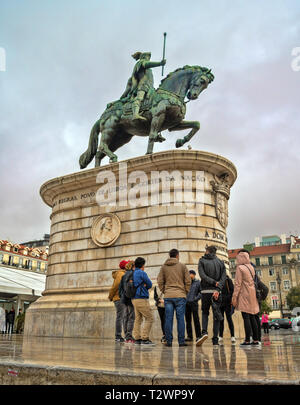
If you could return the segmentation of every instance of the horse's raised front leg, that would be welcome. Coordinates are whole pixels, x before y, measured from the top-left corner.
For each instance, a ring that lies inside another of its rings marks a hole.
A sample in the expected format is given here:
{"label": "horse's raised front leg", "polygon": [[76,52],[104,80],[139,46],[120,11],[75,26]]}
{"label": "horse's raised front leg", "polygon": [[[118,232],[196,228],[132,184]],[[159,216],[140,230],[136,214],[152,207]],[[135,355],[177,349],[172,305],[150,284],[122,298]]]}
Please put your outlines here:
{"label": "horse's raised front leg", "polygon": [[190,141],[192,137],[196,134],[200,128],[200,122],[196,121],[182,121],[182,122],[175,126],[176,127],[169,128],[169,132],[183,130],[187,129],[192,128],[192,129],[187,135],[180,139],[180,138],[176,140],[176,148],[178,148],[182,146],[186,143]]}

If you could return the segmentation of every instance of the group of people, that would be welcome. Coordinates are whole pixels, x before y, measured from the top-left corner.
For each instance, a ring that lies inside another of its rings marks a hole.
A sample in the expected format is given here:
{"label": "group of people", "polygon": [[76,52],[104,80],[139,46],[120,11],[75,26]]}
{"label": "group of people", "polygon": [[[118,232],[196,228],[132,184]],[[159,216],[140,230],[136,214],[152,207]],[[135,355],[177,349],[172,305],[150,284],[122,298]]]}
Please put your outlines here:
{"label": "group of people", "polygon": [[0,333],[3,334],[10,334],[14,333],[14,325],[16,320],[16,333],[20,333],[23,331],[24,325],[24,320],[25,314],[23,314],[21,308],[16,318],[15,315],[15,311],[13,307],[9,310],[11,311],[6,310],[5,311],[3,307],[0,307]]}
{"label": "group of people", "polygon": [[[217,250],[215,246],[208,246],[204,256],[199,260],[198,269],[200,280],[196,279],[196,271],[187,269],[186,265],[179,261],[179,251],[175,249],[170,250],[169,257],[161,267],[154,290],[154,297],[161,323],[161,327],[163,336],[161,340],[167,347],[172,347],[173,339],[173,319],[176,312],[177,326],[177,336],[179,346],[187,346],[187,342],[194,340],[193,336],[192,319],[194,324],[196,346],[200,346],[208,337],[208,326],[210,307],[213,314],[213,331],[212,342],[215,347],[223,340],[224,324],[224,315],[226,317],[231,336],[232,343],[236,342],[232,315],[235,310],[241,311],[244,323],[245,339],[241,346],[252,345],[259,345],[261,334],[259,311],[259,303],[257,299],[255,283],[255,270],[250,261],[250,253],[242,248],[237,255],[237,264],[235,282],[226,274],[225,263],[216,256]],[[141,256],[132,261],[121,261],[119,265],[120,269],[112,273],[114,281],[109,293],[109,299],[114,302],[116,313],[115,338],[117,342],[133,343],[139,345],[155,345],[150,339],[150,333],[153,323],[153,315],[149,300],[149,291],[152,287],[152,283],[145,270],[146,261]],[[199,317],[199,303],[201,299],[202,329]],[[121,336],[123,328],[125,337]]]}

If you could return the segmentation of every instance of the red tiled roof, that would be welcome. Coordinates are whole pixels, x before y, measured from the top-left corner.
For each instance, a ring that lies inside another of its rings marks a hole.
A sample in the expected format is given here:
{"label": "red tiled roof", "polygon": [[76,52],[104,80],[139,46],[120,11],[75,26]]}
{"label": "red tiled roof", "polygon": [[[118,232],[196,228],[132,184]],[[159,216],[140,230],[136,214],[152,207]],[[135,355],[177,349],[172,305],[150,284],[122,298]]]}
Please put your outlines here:
{"label": "red tiled roof", "polygon": [[[254,247],[252,251],[250,251],[250,255],[253,256],[261,256],[277,254],[285,253],[289,253],[290,251],[290,244],[279,244],[281,245],[262,246],[258,247]],[[238,251],[242,249],[243,248],[238,248],[240,249],[229,249],[228,252],[229,259],[233,259],[237,257]]]}
{"label": "red tiled roof", "polygon": [[[31,248],[24,245],[14,244],[8,241],[1,240],[2,243],[0,245],[0,251],[1,251],[7,254],[13,254],[29,258],[33,258],[45,261],[48,261],[47,257],[46,259],[42,257],[45,253],[48,258],[48,254],[44,251],[41,251],[40,249],[36,249],[38,250],[41,252],[40,255],[40,256],[33,255],[32,253],[35,249],[36,250],[35,248]],[[9,251],[4,248],[4,247],[9,244],[13,247],[17,247],[18,251],[19,252],[17,252],[10,250]],[[26,250],[24,249],[28,250],[28,254],[26,255],[20,252],[23,250]]]}

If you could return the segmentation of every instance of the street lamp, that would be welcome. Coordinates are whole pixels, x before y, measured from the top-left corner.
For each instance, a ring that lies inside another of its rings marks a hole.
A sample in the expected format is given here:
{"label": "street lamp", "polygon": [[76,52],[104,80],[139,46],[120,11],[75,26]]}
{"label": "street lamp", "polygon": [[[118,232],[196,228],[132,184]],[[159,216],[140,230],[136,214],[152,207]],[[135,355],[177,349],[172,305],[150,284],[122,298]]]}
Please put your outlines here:
{"label": "street lamp", "polygon": [[282,302],[281,289],[281,278],[279,272],[277,272],[277,276],[276,280],[278,284],[279,288],[280,300],[280,304],[281,318],[283,318]]}

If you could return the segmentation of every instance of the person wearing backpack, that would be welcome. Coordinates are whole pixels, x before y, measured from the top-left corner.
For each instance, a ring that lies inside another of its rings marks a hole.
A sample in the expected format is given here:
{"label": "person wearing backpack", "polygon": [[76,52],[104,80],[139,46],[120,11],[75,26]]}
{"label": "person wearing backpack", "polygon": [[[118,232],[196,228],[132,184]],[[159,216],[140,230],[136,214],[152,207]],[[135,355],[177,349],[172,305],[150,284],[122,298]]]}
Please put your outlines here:
{"label": "person wearing backpack", "polygon": [[[224,312],[226,315],[227,321],[231,336],[231,342],[234,343],[236,342],[234,329],[234,325],[232,319],[232,313],[231,302],[234,289],[234,287],[233,283],[231,279],[227,274],[226,276],[225,283],[223,288],[221,292],[222,296],[222,300],[220,308],[220,310],[224,318]],[[224,323],[224,319],[220,321],[219,342],[223,342]]]}
{"label": "person wearing backpack", "polygon": [[[255,271],[250,262],[250,253],[245,249],[241,249],[238,253],[236,259],[237,264],[233,295],[232,298],[232,304],[237,310],[241,311],[244,322],[245,336],[245,341],[239,346],[255,345],[259,345],[258,327],[255,315],[259,313],[259,306],[256,294],[255,279]],[[253,342],[250,343],[251,332],[253,337]]]}
{"label": "person wearing backpack", "polygon": [[121,301],[124,305],[124,310],[123,314],[124,320],[123,327],[124,325],[125,343],[134,343],[134,340],[132,334],[133,329],[134,325],[135,316],[134,309],[130,296],[127,296],[128,293],[127,286],[131,279],[132,280],[134,268],[134,262],[129,260],[125,266],[126,273],[123,276],[120,283],[119,288],[119,294]]}
{"label": "person wearing backpack", "polygon": [[[135,315],[135,320],[134,324],[133,335],[135,340],[135,344],[140,345],[145,345],[150,346],[155,344],[149,339],[149,337],[153,322],[153,316],[149,301],[149,292],[148,290],[152,288],[152,283],[145,271],[145,259],[141,257],[137,257],[135,261],[135,269],[133,273],[133,284],[135,289],[136,289],[134,297],[132,299],[132,303],[134,307]],[[142,323],[144,319],[143,328]]]}
{"label": "person wearing backpack", "polygon": [[115,341],[121,343],[125,342],[122,336],[122,327],[124,321],[124,311],[125,307],[123,303],[121,302],[119,294],[119,285],[123,276],[125,273],[125,266],[128,261],[122,260],[119,265],[120,269],[112,272],[113,284],[109,292],[109,297],[108,295],[109,300],[114,302],[116,312],[115,333]]}

